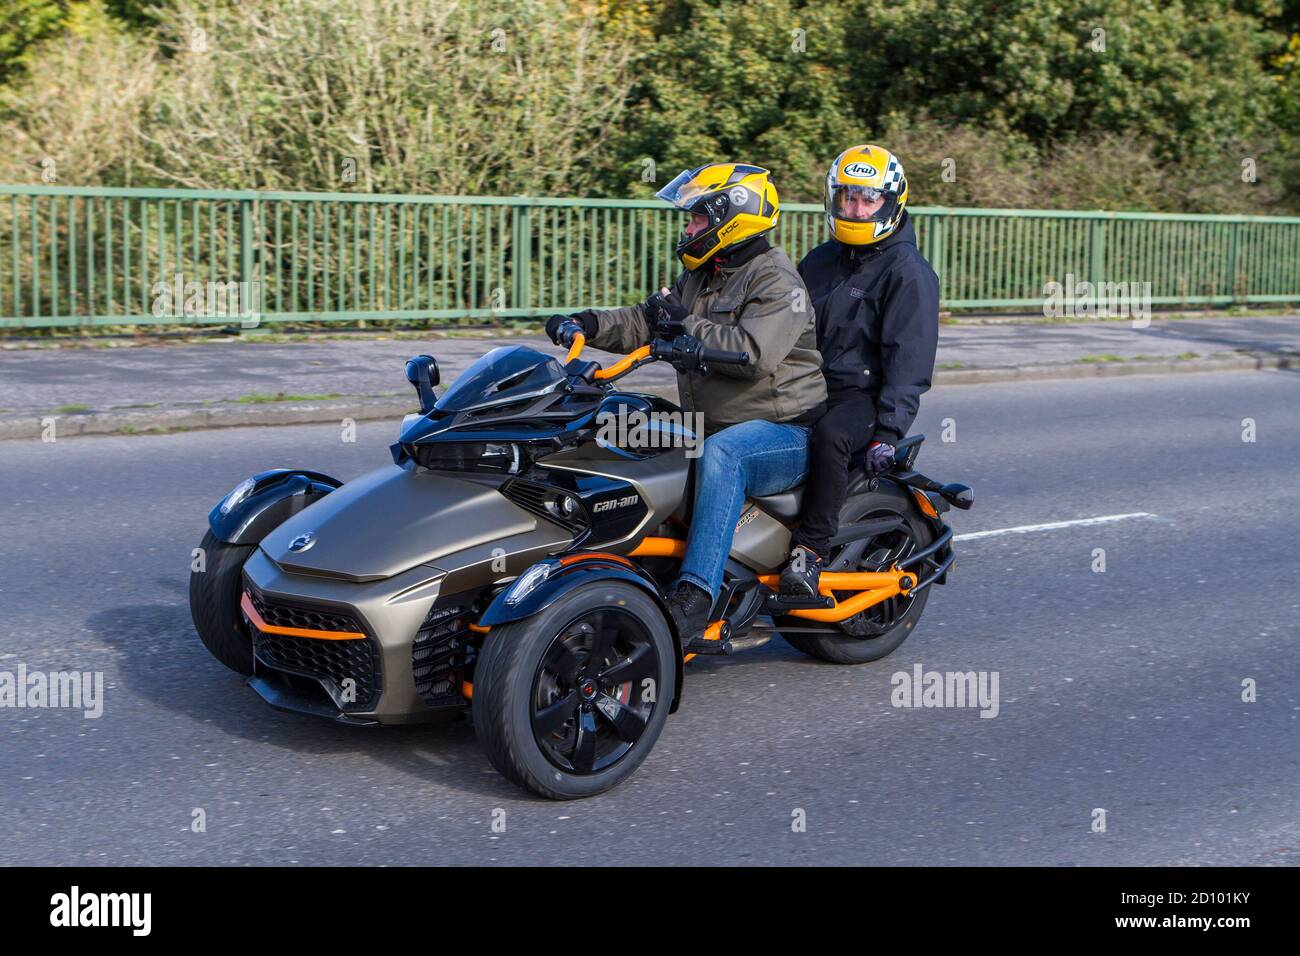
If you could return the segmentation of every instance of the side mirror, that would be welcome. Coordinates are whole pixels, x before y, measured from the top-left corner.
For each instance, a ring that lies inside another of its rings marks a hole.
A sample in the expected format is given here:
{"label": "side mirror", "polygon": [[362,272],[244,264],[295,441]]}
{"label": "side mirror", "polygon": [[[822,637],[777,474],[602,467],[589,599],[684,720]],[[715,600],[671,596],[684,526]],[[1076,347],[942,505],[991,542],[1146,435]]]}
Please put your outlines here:
{"label": "side mirror", "polygon": [[943,498],[959,509],[966,510],[971,508],[974,500],[973,491],[969,486],[957,483],[950,483],[940,487],[939,492]]}
{"label": "side mirror", "polygon": [[419,398],[421,414],[426,414],[433,410],[436,402],[433,387],[439,383],[440,378],[437,364],[433,357],[426,354],[411,357],[405,365],[405,374],[408,380],[414,387]]}

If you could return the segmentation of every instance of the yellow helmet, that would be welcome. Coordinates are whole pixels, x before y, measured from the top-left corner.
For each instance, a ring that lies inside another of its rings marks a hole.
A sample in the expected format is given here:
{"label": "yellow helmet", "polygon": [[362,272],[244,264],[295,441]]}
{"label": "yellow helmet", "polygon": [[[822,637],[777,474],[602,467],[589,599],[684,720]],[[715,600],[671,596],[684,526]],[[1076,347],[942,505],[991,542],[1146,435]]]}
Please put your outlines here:
{"label": "yellow helmet", "polygon": [[706,228],[694,236],[681,235],[675,250],[687,269],[694,270],[723,250],[768,231],[776,225],[780,213],[776,187],[770,182],[768,170],[756,166],[736,163],[713,163],[682,172],[655,195],[681,210],[706,216],[710,222]]}
{"label": "yellow helmet", "polygon": [[[876,145],[859,145],[843,151],[831,164],[826,180],[825,203],[827,224],[834,238],[842,243],[858,246],[879,242],[894,232],[900,223],[908,196],[908,186],[902,165],[892,153]],[[854,199],[866,200],[866,208],[882,200],[877,210],[855,214],[849,206]]]}

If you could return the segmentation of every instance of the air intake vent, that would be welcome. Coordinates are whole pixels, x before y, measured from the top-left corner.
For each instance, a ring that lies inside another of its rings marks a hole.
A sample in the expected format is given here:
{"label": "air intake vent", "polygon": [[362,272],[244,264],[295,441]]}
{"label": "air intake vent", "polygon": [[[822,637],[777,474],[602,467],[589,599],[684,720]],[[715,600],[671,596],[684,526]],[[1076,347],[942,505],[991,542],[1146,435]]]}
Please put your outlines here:
{"label": "air intake vent", "polygon": [[470,642],[471,632],[467,629],[471,619],[465,606],[432,609],[416,636],[412,646],[412,669],[416,690],[430,707],[463,705],[465,701],[460,692],[460,683],[474,657],[475,649]]}
{"label": "air intake vent", "polygon": [[586,511],[576,496],[562,489],[523,479],[511,479],[501,486],[500,493],[523,509],[556,523],[577,534],[588,529],[589,521]]}

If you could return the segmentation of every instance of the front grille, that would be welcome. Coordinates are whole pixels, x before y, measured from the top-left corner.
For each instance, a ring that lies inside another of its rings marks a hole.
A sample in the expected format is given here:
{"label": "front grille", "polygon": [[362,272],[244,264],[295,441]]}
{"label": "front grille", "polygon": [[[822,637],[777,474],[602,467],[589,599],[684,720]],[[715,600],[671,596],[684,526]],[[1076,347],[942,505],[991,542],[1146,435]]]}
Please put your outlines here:
{"label": "front grille", "polygon": [[378,693],[378,667],[373,642],[370,638],[338,641],[258,633],[255,638],[255,650],[259,660],[271,668],[322,680],[328,685],[331,695],[343,710],[364,710],[372,706]]}
{"label": "front grille", "polygon": [[471,621],[468,608],[460,606],[433,609],[418,632],[412,647],[412,669],[416,689],[427,704],[434,707],[465,703],[460,691],[460,682],[473,658],[475,649],[469,642],[472,633],[467,628]]}
{"label": "front grille", "polygon": [[346,612],[270,601],[250,586],[248,594],[255,608],[266,623],[274,626],[326,631],[361,632],[365,630],[357,619]]}
{"label": "front grille", "polygon": [[[363,711],[374,706],[381,690],[381,671],[377,644],[373,637],[336,640],[266,633],[254,629],[254,649],[257,659],[268,668],[317,679],[325,684],[332,698],[344,711]],[[366,632],[358,618],[345,611],[295,604],[268,599],[250,586],[246,591],[258,613],[268,625],[326,631]]]}

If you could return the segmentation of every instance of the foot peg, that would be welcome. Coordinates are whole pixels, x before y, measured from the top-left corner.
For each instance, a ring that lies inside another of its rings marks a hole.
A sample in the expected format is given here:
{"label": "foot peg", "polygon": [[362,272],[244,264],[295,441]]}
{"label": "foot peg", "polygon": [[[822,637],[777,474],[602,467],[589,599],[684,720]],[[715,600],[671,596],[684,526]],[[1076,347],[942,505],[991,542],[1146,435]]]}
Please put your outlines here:
{"label": "foot peg", "polygon": [[771,614],[781,614],[792,610],[825,609],[833,608],[836,604],[832,597],[819,595],[815,596],[782,594],[775,592],[769,592],[765,605],[765,612]]}
{"label": "foot peg", "polygon": [[732,653],[731,632],[730,624],[724,620],[714,622],[708,625],[703,632],[692,639],[683,649],[683,655],[726,655]]}

